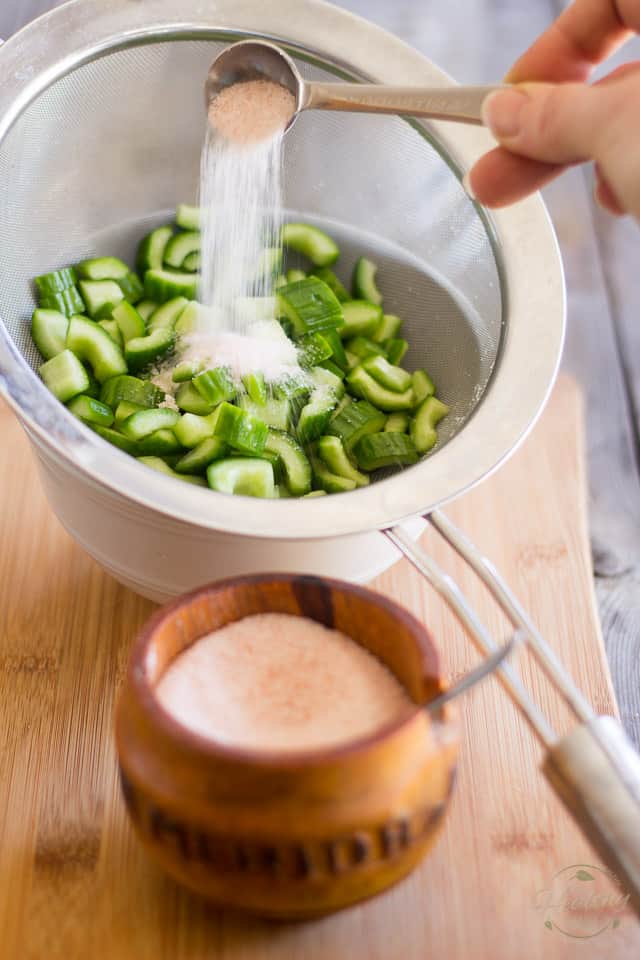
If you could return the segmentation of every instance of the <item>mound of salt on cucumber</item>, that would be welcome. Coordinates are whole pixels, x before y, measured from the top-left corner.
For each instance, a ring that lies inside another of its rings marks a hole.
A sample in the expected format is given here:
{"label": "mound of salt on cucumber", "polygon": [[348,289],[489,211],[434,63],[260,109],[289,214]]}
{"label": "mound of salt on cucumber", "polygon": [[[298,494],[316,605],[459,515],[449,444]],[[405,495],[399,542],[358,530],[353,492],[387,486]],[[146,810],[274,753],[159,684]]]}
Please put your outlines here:
{"label": "mound of salt on cucumber", "polygon": [[281,274],[273,297],[247,298],[239,307],[255,337],[204,337],[195,329],[198,317],[196,258],[200,252],[198,208],[180,205],[174,225],[160,226],[140,241],[135,271],[116,256],[98,257],[34,278],[39,304],[32,317],[31,335],[44,360],[39,370],[46,385],[73,415],[123,452],[171,478],[226,493],[266,498],[315,496],[350,491],[367,485],[377,469],[414,464],[437,444],[437,425],[448,412],[426,370],[408,371],[400,365],[408,345],[401,335],[401,318],[385,312],[375,264],[363,257],[356,262],[350,292],[334,271],[340,253],[334,240],[316,227],[300,223],[286,225],[281,236],[285,251],[293,251],[307,263]]}

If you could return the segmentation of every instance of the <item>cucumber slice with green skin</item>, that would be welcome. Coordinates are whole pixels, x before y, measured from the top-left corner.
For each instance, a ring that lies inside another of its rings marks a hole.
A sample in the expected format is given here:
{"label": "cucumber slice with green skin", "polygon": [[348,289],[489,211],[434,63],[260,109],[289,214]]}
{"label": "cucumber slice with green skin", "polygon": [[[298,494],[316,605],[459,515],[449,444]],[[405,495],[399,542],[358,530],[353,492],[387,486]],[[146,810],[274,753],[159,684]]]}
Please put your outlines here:
{"label": "cucumber slice with green skin", "polygon": [[146,333],[145,321],[133,305],[127,302],[122,302],[115,307],[112,316],[118,327],[125,343],[136,338],[144,337]]}
{"label": "cucumber slice with green skin", "polygon": [[399,338],[393,338],[385,341],[383,344],[387,353],[388,362],[394,365],[399,365],[404,357],[409,347],[408,343],[405,339]]}
{"label": "cucumber slice with green skin", "polygon": [[331,420],[327,429],[327,434],[338,436],[342,441],[349,454],[353,448],[363,436],[383,430],[386,420],[384,413],[365,401],[352,401],[347,403],[337,416]]}
{"label": "cucumber slice with green skin", "polygon": [[171,429],[164,428],[156,431],[141,439],[137,443],[137,455],[159,456],[164,457],[182,453],[182,447]]}
{"label": "cucumber slice with green skin", "polygon": [[316,277],[307,277],[306,279],[282,287],[277,292],[278,305],[281,313],[291,322],[293,333],[297,336],[341,328],[344,322],[341,304],[327,285]]}
{"label": "cucumber slice with green skin", "polygon": [[363,256],[356,261],[353,272],[352,281],[353,295],[354,299],[360,299],[368,301],[378,306],[382,305],[383,297],[376,283],[377,265]]}
{"label": "cucumber slice with green skin", "polygon": [[199,231],[185,231],[177,234],[171,237],[166,246],[164,252],[164,263],[168,266],[177,269],[182,268],[185,260],[190,254],[199,253],[201,249],[201,235]]}
{"label": "cucumber slice with green skin", "polygon": [[45,309],[51,309],[59,311],[68,317],[76,315],[84,314],[86,309],[85,303],[78,288],[73,286],[57,292],[41,296],[40,301],[40,306]]}
{"label": "cucumber slice with green skin", "polygon": [[106,319],[97,321],[98,325],[104,330],[105,330],[118,346],[122,349],[124,343],[120,329],[115,320],[111,319]]}
{"label": "cucumber slice with green skin", "polygon": [[286,276],[286,284],[290,284],[306,279],[307,275],[306,272],[300,269],[288,269]]}
{"label": "cucumber slice with green skin", "polygon": [[150,408],[148,408],[142,405],[125,400],[121,400],[117,405],[114,416],[116,428],[130,416],[134,413]]}
{"label": "cucumber slice with green skin", "polygon": [[144,288],[142,283],[137,274],[130,272],[124,277],[116,280],[127,302],[134,304],[138,303],[144,295]]}
{"label": "cucumber slice with green skin", "polygon": [[117,430],[107,427],[91,424],[94,431],[105,440],[125,453],[135,456],[138,451],[136,442],[132,441]]}
{"label": "cucumber slice with green skin", "polygon": [[192,381],[181,384],[178,388],[175,395],[176,403],[181,410],[199,416],[206,416],[214,411],[214,405],[206,401],[194,386]]}
{"label": "cucumber slice with green skin", "polygon": [[306,499],[321,497],[326,495],[326,490],[314,490],[304,496],[303,498]]}
{"label": "cucumber slice with green skin", "polygon": [[286,275],[281,273],[276,276],[273,282],[274,291],[279,289],[279,288],[287,285],[288,281]]}
{"label": "cucumber slice with green skin", "polygon": [[228,367],[219,367],[207,370],[193,378],[193,386],[205,401],[214,406],[226,401],[234,400],[237,390]]}
{"label": "cucumber slice with green skin", "polygon": [[351,354],[363,360],[375,356],[381,356],[386,358],[386,352],[383,347],[367,337],[361,336],[357,336],[345,341],[345,349]]}
{"label": "cucumber slice with green skin", "polygon": [[291,498],[291,494],[284,483],[277,483],[276,494],[277,498],[281,499],[285,498]]}
{"label": "cucumber slice with green skin", "polygon": [[364,300],[352,300],[342,304],[342,308],[344,319],[344,324],[340,331],[340,335],[343,340],[358,336],[371,337],[377,328],[382,317],[382,310],[379,306]]}
{"label": "cucumber slice with green skin", "polygon": [[370,478],[355,468],[349,459],[341,440],[335,436],[323,436],[318,442],[317,449],[319,455],[331,473],[346,478],[355,482],[356,487],[363,487],[369,485]]}
{"label": "cucumber slice with green skin", "polygon": [[144,336],[130,340],[125,346],[125,355],[128,368],[133,372],[140,370],[149,364],[158,360],[163,357],[172,349],[175,339],[175,334],[172,328],[159,328]]}
{"label": "cucumber slice with green skin", "polygon": [[334,376],[342,381],[345,376],[345,371],[343,370],[336,364],[330,359],[320,362],[316,369],[324,369],[333,374]]}
{"label": "cucumber slice with green skin", "polygon": [[147,324],[147,328],[150,334],[159,329],[174,329],[183,311],[187,306],[189,302],[185,297],[176,297],[165,302],[157,308],[155,312],[149,317]]}
{"label": "cucumber slice with green skin", "polygon": [[289,493],[294,496],[302,496],[311,491],[312,474],[310,463],[302,448],[288,433],[269,431],[264,451],[278,455],[284,478],[284,482]]}
{"label": "cucumber slice with green skin", "polygon": [[369,435],[362,438],[355,447],[354,452],[359,466],[364,470],[371,471],[390,466],[405,466],[415,464],[419,459],[419,454],[412,439],[404,433],[390,432],[384,432]]}
{"label": "cucumber slice with green skin", "polygon": [[348,364],[348,370],[350,371],[354,369],[360,365],[361,359],[357,355],[353,354],[349,351],[346,351],[347,360]]}
{"label": "cucumber slice with green skin", "polygon": [[432,379],[425,370],[420,369],[415,371],[412,375],[412,381],[414,392],[416,399],[416,405],[419,406],[426,398],[435,394],[435,386]]}
{"label": "cucumber slice with green skin", "polygon": [[402,393],[412,387],[412,375],[402,368],[391,364],[383,356],[374,356],[363,361],[363,367],[376,381],[384,387],[395,392]]}
{"label": "cucumber slice with green skin", "polygon": [[268,435],[268,429],[264,421],[229,403],[224,402],[219,406],[215,427],[214,435],[219,437],[235,450],[253,456],[259,456],[264,450]]}
{"label": "cucumber slice with green skin", "polygon": [[181,229],[189,231],[198,231],[201,227],[202,212],[200,207],[195,205],[179,204],[176,210],[176,223]]}
{"label": "cucumber slice with green skin", "polygon": [[218,413],[217,410],[211,414],[204,416],[199,416],[194,414],[188,413],[183,414],[173,428],[173,432],[182,446],[186,448],[196,448],[203,440],[213,437]]}
{"label": "cucumber slice with green skin", "polygon": [[40,295],[45,297],[65,290],[76,285],[78,278],[76,271],[73,267],[68,267],[35,277],[34,281]]}
{"label": "cucumber slice with green skin", "polygon": [[149,269],[159,270],[163,267],[164,252],[167,245],[173,234],[173,229],[169,226],[163,226],[154,230],[144,237],[139,246],[136,261],[136,265],[139,272],[144,275]]}
{"label": "cucumber slice with green skin", "polygon": [[341,370],[346,372],[349,368],[349,365],[344,346],[340,336],[339,331],[335,329],[323,331],[323,336],[331,347],[332,351],[331,359]]}
{"label": "cucumber slice with green skin", "polygon": [[356,484],[355,480],[332,473],[321,458],[318,455],[316,450],[312,448],[309,452],[309,456],[312,469],[313,482],[314,486],[319,488],[326,493],[339,493],[350,492],[356,488]]}
{"label": "cucumber slice with green skin", "polygon": [[112,256],[102,257],[83,260],[77,265],[76,269],[80,278],[87,280],[101,280],[110,279],[115,280],[124,278],[130,273],[130,267],[120,259]]}
{"label": "cucumber slice with green skin", "polygon": [[190,333],[197,329],[201,308],[200,304],[197,301],[193,300],[188,302],[181,314],[177,318],[175,326],[175,330],[178,335],[182,335]]}
{"label": "cucumber slice with green skin", "polygon": [[347,378],[347,382],[352,393],[368,401],[382,411],[389,412],[412,409],[415,403],[415,399],[412,387],[400,393],[385,388],[369,374],[361,364],[350,372]]}
{"label": "cucumber slice with green skin", "polygon": [[286,247],[304,255],[317,267],[329,266],[337,260],[340,252],[339,248],[332,238],[316,227],[302,223],[289,223],[282,229],[282,242]]}
{"label": "cucumber slice with green skin", "polygon": [[151,300],[146,299],[139,301],[136,305],[136,309],[146,323],[150,317],[158,308],[159,304]]}
{"label": "cucumber slice with green skin", "polygon": [[124,295],[116,280],[81,280],[79,286],[87,311],[92,318],[107,317],[111,315],[116,305],[124,299]]}
{"label": "cucumber slice with green skin", "polygon": [[314,367],[324,360],[329,359],[332,355],[332,349],[326,338],[324,338],[322,334],[314,333],[303,337],[297,342],[298,358],[298,362],[301,367],[306,368]]}
{"label": "cucumber slice with green skin", "polygon": [[376,330],[372,335],[372,339],[377,343],[381,344],[385,341],[397,337],[402,325],[402,321],[400,317],[390,314],[384,314]]}
{"label": "cucumber slice with green skin", "polygon": [[309,374],[310,379],[314,387],[331,389],[336,399],[341,399],[345,393],[345,387],[341,376],[321,366],[317,366],[312,369]]}
{"label": "cucumber slice with green skin", "polygon": [[156,471],[181,481],[204,487],[207,485],[203,477],[182,474],[175,472],[162,458],[155,456],[139,456],[137,461]]}
{"label": "cucumber slice with green skin", "polygon": [[88,389],[84,393],[88,396],[96,399],[100,399],[101,388],[100,384],[89,369],[85,367],[88,375],[90,384]]}
{"label": "cucumber slice with green skin", "polygon": [[268,398],[267,389],[263,374],[259,372],[254,372],[246,375],[242,378],[243,384],[250,400],[257,405],[262,405],[266,403]]}
{"label": "cucumber slice with green skin", "polygon": [[353,398],[346,393],[341,399],[332,414],[330,422],[337,418],[348,405],[354,403]]}
{"label": "cucumber slice with green skin", "polygon": [[198,251],[194,251],[186,256],[181,269],[188,272],[195,273],[199,272],[201,268],[201,253]]}
{"label": "cucumber slice with green skin", "polygon": [[204,439],[195,447],[188,452],[175,464],[176,472],[190,474],[203,474],[211,462],[223,458],[228,451],[228,446],[221,438],[213,436]]}
{"label": "cucumber slice with green skin", "polygon": [[68,410],[83,421],[89,424],[96,424],[107,427],[110,427],[114,419],[112,409],[98,400],[84,394],[76,397],[68,403]]}
{"label": "cucumber slice with green skin", "polygon": [[83,317],[74,316],[70,319],[67,336],[67,348],[75,353],[78,358],[87,362],[90,366],[97,380],[102,383],[110,378],[127,372],[127,365],[122,350],[106,331],[101,328],[96,322]]}
{"label": "cucumber slice with green skin", "polygon": [[449,407],[434,396],[429,396],[422,403],[418,409],[411,423],[410,430],[410,436],[417,450],[421,454],[428,452],[435,444],[437,440],[436,425],[449,413]]}
{"label": "cucumber slice with green skin", "polygon": [[153,408],[135,412],[120,424],[120,428],[123,434],[133,440],[139,440],[159,430],[173,427],[181,417],[177,411],[167,408]]}
{"label": "cucumber slice with green skin", "polygon": [[203,363],[196,361],[183,361],[177,365],[172,374],[172,382],[177,383],[187,382],[191,380],[203,370]]}
{"label": "cucumber slice with green skin", "polygon": [[406,433],[409,427],[410,422],[410,418],[408,414],[400,412],[397,412],[389,415],[385,424],[384,431],[389,432]]}
{"label": "cucumber slice with green skin", "polygon": [[86,371],[78,357],[68,348],[39,366],[39,373],[44,383],[57,399],[64,403],[85,392],[89,386],[89,378]]}
{"label": "cucumber slice with green skin", "polygon": [[334,272],[328,267],[321,267],[314,270],[312,274],[320,279],[328,285],[340,302],[345,302],[351,299],[350,294]]}
{"label": "cucumber slice with green skin", "polygon": [[146,407],[154,407],[164,399],[164,393],[154,384],[129,375],[120,375],[105,381],[102,386],[99,399],[115,410],[120,402],[124,400]]}
{"label": "cucumber slice with green skin", "polygon": [[262,498],[276,498],[276,489],[273,468],[270,462],[264,459],[236,457],[214,461],[207,469],[207,478],[209,486],[214,490],[224,493]]}
{"label": "cucumber slice with green skin", "polygon": [[195,299],[197,295],[198,277],[192,274],[188,274],[169,269],[148,269],[144,276],[144,287],[145,297],[163,303],[177,297],[184,297],[190,300]]}
{"label": "cucumber slice with green skin", "polygon": [[303,444],[307,444],[315,440],[323,434],[330,420],[332,414],[337,404],[337,398],[331,388],[322,387],[315,389],[308,404],[304,406],[300,414],[296,430],[298,440]]}
{"label": "cucumber slice with green skin", "polygon": [[269,427],[281,431],[286,431],[289,429],[290,417],[290,404],[288,400],[271,398],[265,404],[259,404],[254,401],[248,396],[242,396],[239,400],[239,405],[241,409],[265,423]]}
{"label": "cucumber slice with green skin", "polygon": [[62,352],[66,346],[66,338],[69,322],[67,317],[59,311],[39,308],[33,312],[31,324],[31,333],[33,341],[44,359],[48,360]]}

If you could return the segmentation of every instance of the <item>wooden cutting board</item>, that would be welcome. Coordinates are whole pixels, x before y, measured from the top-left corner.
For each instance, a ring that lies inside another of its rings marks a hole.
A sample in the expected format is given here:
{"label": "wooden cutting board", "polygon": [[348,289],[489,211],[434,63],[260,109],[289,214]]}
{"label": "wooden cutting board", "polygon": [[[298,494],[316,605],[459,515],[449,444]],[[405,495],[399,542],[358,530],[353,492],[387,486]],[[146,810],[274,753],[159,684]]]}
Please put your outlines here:
{"label": "wooden cutting board", "polygon": [[[546,925],[541,893],[564,868],[586,864],[594,877],[599,863],[538,771],[539,749],[523,721],[493,678],[459,703],[463,738],[459,780],[446,826],[434,852],[410,878],[373,901],[326,919],[305,924],[277,924],[226,914],[178,888],[145,859],[128,825],[117,782],[112,729],[113,708],[131,640],[153,607],[102,572],[67,536],[46,505],[28,444],[8,409],[0,411],[4,455],[0,467],[0,960],[203,960],[207,958],[337,960],[529,960],[535,958],[637,958],[640,954],[640,924],[624,911],[617,926],[581,942]],[[562,379],[537,429],[504,469],[447,510],[499,566],[599,712],[616,710],[594,604],[586,519],[586,494],[580,397],[575,384]],[[450,679],[467,670],[477,659],[453,617],[404,560],[374,582],[375,588],[392,595],[430,625],[439,642]],[[506,636],[507,624],[460,561],[430,531],[423,544],[453,573],[497,638]],[[523,677],[560,729],[567,729],[567,719],[545,682],[525,658]]]}

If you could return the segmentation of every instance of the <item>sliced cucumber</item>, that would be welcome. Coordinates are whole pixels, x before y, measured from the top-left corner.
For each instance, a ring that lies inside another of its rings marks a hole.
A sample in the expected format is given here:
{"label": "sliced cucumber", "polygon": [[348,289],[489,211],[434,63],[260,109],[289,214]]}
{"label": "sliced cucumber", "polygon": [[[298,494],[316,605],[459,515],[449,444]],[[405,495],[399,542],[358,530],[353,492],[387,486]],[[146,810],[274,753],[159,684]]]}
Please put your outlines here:
{"label": "sliced cucumber", "polygon": [[302,444],[307,444],[321,436],[326,428],[337,403],[337,398],[334,391],[326,386],[315,389],[309,402],[302,408],[296,430],[298,439]]}
{"label": "sliced cucumber", "polygon": [[422,403],[418,409],[410,427],[410,435],[419,453],[423,454],[432,449],[437,440],[436,425],[449,413],[449,407],[434,396],[428,396]]}
{"label": "sliced cucumber", "polygon": [[173,432],[183,447],[188,448],[195,448],[204,440],[214,436],[215,422],[217,418],[217,410],[213,413],[205,416],[200,416],[190,413],[183,414],[173,428]]}
{"label": "sliced cucumber", "polygon": [[40,306],[45,309],[50,309],[59,311],[68,317],[76,315],[84,314],[86,309],[85,303],[78,288],[74,286],[70,286],[61,291],[48,293],[47,295],[42,295],[40,299]]}
{"label": "sliced cucumber", "polygon": [[345,395],[345,387],[341,376],[321,366],[317,366],[312,369],[309,374],[310,380],[314,387],[325,388],[330,388],[337,400],[340,399]]}
{"label": "sliced cucumber", "polygon": [[378,356],[366,358],[363,362],[363,367],[380,385],[394,392],[401,393],[412,387],[412,375],[400,367],[392,365],[383,357]]}
{"label": "sliced cucumber", "polygon": [[145,322],[143,318],[133,305],[125,301],[119,304],[114,308],[112,316],[120,331],[124,344],[135,338],[145,337],[146,332]]}
{"label": "sliced cucumber", "polygon": [[361,364],[349,373],[347,381],[352,393],[368,401],[380,410],[387,412],[413,409],[415,398],[411,386],[401,393],[385,388],[369,374]]}
{"label": "sliced cucumber", "polygon": [[96,424],[90,424],[95,432],[105,440],[125,453],[135,456],[138,452],[138,448],[137,443],[124,436],[120,431],[107,427]]}
{"label": "sliced cucumber", "polygon": [[331,359],[341,370],[345,372],[349,369],[349,365],[344,346],[341,339],[340,334],[338,329],[324,330],[322,335],[331,347],[332,351]]}
{"label": "sliced cucumber", "polygon": [[190,300],[196,299],[198,280],[196,275],[182,273],[174,270],[166,269],[148,269],[144,276],[144,286],[145,296],[158,302],[163,303],[176,297],[185,297]]}
{"label": "sliced cucumber", "polygon": [[142,369],[149,364],[158,360],[166,355],[173,347],[175,336],[173,329],[169,328],[160,328],[144,336],[130,340],[125,346],[125,356],[129,369],[134,372]]}
{"label": "sliced cucumber", "polygon": [[345,341],[344,347],[347,352],[357,357],[362,361],[375,356],[381,356],[386,358],[386,352],[382,346],[371,339],[363,336],[357,336]]}
{"label": "sliced cucumber", "polygon": [[78,274],[82,279],[89,280],[117,280],[125,277],[130,273],[130,268],[121,259],[111,256],[102,257],[84,260],[77,265],[76,269]]}
{"label": "sliced cucumber", "polygon": [[207,479],[210,487],[219,492],[263,498],[275,498],[276,490],[273,467],[266,459],[237,457],[219,460],[212,463],[207,469]]}
{"label": "sliced cucumber", "polygon": [[59,311],[39,308],[33,312],[31,327],[31,335],[36,346],[45,360],[50,359],[63,351],[66,346],[66,338],[69,322],[67,317]]}
{"label": "sliced cucumber", "polygon": [[149,381],[145,381],[129,375],[120,375],[105,381],[102,386],[99,399],[115,410],[121,401],[128,401],[146,407],[154,407],[163,400],[164,394],[157,386]]}
{"label": "sliced cucumber", "polygon": [[339,413],[331,420],[327,429],[328,434],[338,436],[342,441],[347,452],[351,452],[356,443],[365,435],[383,430],[386,420],[385,414],[365,401],[352,401],[347,403]]}
{"label": "sliced cucumber", "polygon": [[203,370],[203,364],[199,361],[192,360],[190,361],[183,361],[176,366],[172,373],[172,383],[178,383],[187,382],[191,380]]}
{"label": "sliced cucumber", "polygon": [[378,306],[382,305],[383,297],[376,284],[377,265],[363,256],[356,261],[353,272],[352,281],[353,295],[354,299],[360,299],[368,301]]}
{"label": "sliced cucumber", "polygon": [[390,364],[399,365],[407,352],[409,345],[405,339],[401,338],[392,338],[383,342],[387,353],[387,358]]}
{"label": "sliced cucumber", "polygon": [[412,382],[417,405],[419,406],[426,398],[435,394],[435,386],[432,379],[425,370],[420,369],[415,371],[412,375]]}
{"label": "sliced cucumber", "polygon": [[223,402],[219,408],[215,426],[215,436],[219,437],[236,451],[258,457],[264,450],[268,435],[268,429],[264,421],[227,402]]}
{"label": "sliced cucumber", "polygon": [[406,433],[409,427],[410,422],[410,418],[408,414],[401,412],[395,412],[397,413],[390,414],[385,424],[384,429],[385,432],[391,432]]}
{"label": "sliced cucumber", "polygon": [[286,284],[290,284],[306,279],[307,275],[305,271],[300,269],[288,269],[286,276]]}
{"label": "sliced cucumber", "polygon": [[130,272],[125,277],[119,278],[116,281],[122,292],[126,301],[133,304],[138,303],[142,298],[144,294],[144,288],[142,283],[137,274]]}
{"label": "sliced cucumber", "polygon": [[147,326],[150,333],[158,329],[174,329],[182,313],[187,306],[189,302],[185,297],[179,296],[165,302],[157,308],[148,320]]}
{"label": "sliced cucumber", "polygon": [[194,251],[186,256],[182,264],[182,270],[189,272],[196,273],[201,270],[201,260],[202,260],[200,251]]}
{"label": "sliced cucumber", "polygon": [[39,373],[44,383],[57,399],[64,403],[85,392],[89,387],[89,378],[86,371],[78,357],[70,349],[66,349],[39,366]]}
{"label": "sliced cucumber", "polygon": [[293,496],[301,496],[311,491],[311,466],[302,448],[288,433],[270,430],[265,445],[265,450],[278,456],[284,477],[286,488]]}
{"label": "sliced cucumber", "polygon": [[123,421],[136,412],[144,410],[149,408],[143,405],[126,400],[122,400],[117,405],[114,416],[116,428],[118,428]]}
{"label": "sliced cucumber", "polygon": [[342,327],[344,322],[341,304],[327,285],[316,277],[307,277],[306,279],[284,286],[277,291],[278,305],[283,315],[291,322],[294,334],[298,336]]}
{"label": "sliced cucumber", "polygon": [[200,207],[195,205],[179,204],[176,210],[176,223],[181,229],[189,231],[198,231],[201,227],[202,212]]}
{"label": "sliced cucumber", "polygon": [[385,341],[397,337],[402,325],[402,321],[400,317],[390,314],[383,314],[378,326],[372,335],[372,339],[377,343],[381,344]]}
{"label": "sliced cucumber", "polygon": [[320,457],[333,474],[349,479],[355,482],[356,487],[369,486],[370,478],[355,468],[349,459],[341,440],[335,436],[324,436],[318,441],[317,448]]}
{"label": "sliced cucumber", "polygon": [[176,402],[180,410],[200,416],[205,416],[213,412],[214,405],[206,401],[194,386],[192,381],[181,384],[178,388],[175,395]]}
{"label": "sliced cucumber", "polygon": [[334,272],[328,267],[321,267],[314,270],[313,274],[327,284],[340,302],[345,302],[351,299],[350,294]]}
{"label": "sliced cucumber", "polygon": [[182,268],[185,260],[190,254],[199,253],[201,248],[201,234],[197,231],[185,231],[177,234],[171,237],[166,246],[164,252],[164,263],[168,266],[172,268],[178,269]]}
{"label": "sliced cucumber", "polygon": [[98,325],[104,330],[105,330],[118,346],[122,349],[124,343],[120,329],[115,320],[111,319],[97,320]]}
{"label": "sliced cucumber", "polygon": [[74,267],[67,267],[52,272],[35,277],[34,280],[40,296],[45,297],[61,292],[77,284],[78,277]]}
{"label": "sliced cucumber", "polygon": [[136,261],[136,266],[140,273],[144,275],[149,270],[158,270],[162,269],[164,258],[164,252],[167,245],[172,236],[174,230],[169,226],[163,226],[154,230],[143,238],[139,246]]}
{"label": "sliced cucumber", "polygon": [[182,448],[173,431],[167,428],[162,428],[140,439],[137,443],[137,455],[159,456],[164,457],[183,453]]}
{"label": "sliced cucumber", "polygon": [[362,437],[355,447],[354,452],[359,466],[364,470],[371,471],[390,466],[403,466],[415,464],[419,458],[419,454],[412,439],[404,433],[390,432],[381,432]]}
{"label": "sliced cucumber", "polygon": [[159,430],[173,427],[181,417],[177,411],[167,408],[153,408],[135,412],[121,423],[120,428],[123,434],[133,440],[139,440]]}
{"label": "sliced cucumber", "polygon": [[175,472],[162,458],[155,456],[139,456],[137,461],[156,471],[178,480],[200,486],[206,486],[206,482],[203,477],[182,474]]}
{"label": "sliced cucumber", "polygon": [[297,341],[297,347],[298,351],[297,355],[299,365],[304,368],[309,368],[314,367],[324,360],[329,359],[332,355],[332,348],[328,341],[322,334],[316,333],[312,333],[304,336]]}
{"label": "sliced cucumber", "polygon": [[364,300],[352,300],[342,304],[342,308],[344,319],[344,324],[340,330],[340,335],[343,340],[358,336],[371,337],[374,333],[382,317],[382,310],[379,306]]}
{"label": "sliced cucumber", "polygon": [[204,439],[195,447],[183,456],[176,464],[175,468],[177,472],[191,474],[204,473],[209,464],[225,456],[228,451],[227,444],[219,437],[213,436]]}
{"label": "sliced cucumber", "polygon": [[254,372],[246,375],[242,378],[243,384],[250,400],[255,404],[262,405],[267,402],[267,388],[263,374],[259,372]]}
{"label": "sliced cucumber", "polygon": [[290,417],[290,402],[286,399],[282,399],[270,398],[266,403],[260,404],[250,399],[250,396],[241,396],[238,402],[241,409],[254,416],[263,422],[269,427],[281,431],[286,431],[289,429]]}
{"label": "sliced cucumber", "polygon": [[319,488],[326,493],[337,493],[350,492],[356,488],[356,483],[354,479],[349,478],[333,473],[319,456],[316,449],[310,448],[310,460],[312,469],[313,483],[316,488]]}
{"label": "sliced cucumber", "polygon": [[68,409],[78,418],[90,424],[98,424],[109,428],[115,419],[111,408],[96,399],[83,394],[77,396],[69,402]]}
{"label": "sliced cucumber", "polygon": [[159,304],[151,300],[146,299],[139,301],[136,305],[136,309],[146,323],[150,317],[158,308]]}
{"label": "sliced cucumber", "polygon": [[109,317],[117,304],[124,299],[124,294],[116,281],[107,279],[108,280],[81,280],[79,286],[87,311],[92,318],[98,318]]}
{"label": "sliced cucumber", "polygon": [[197,329],[198,325],[201,308],[200,304],[196,300],[188,302],[181,314],[177,318],[175,326],[176,333],[180,336],[190,333]]}
{"label": "sliced cucumber", "polygon": [[[67,336],[67,347],[75,353],[77,357],[89,363],[97,380],[102,383],[110,378],[127,372],[127,364],[122,351],[116,342],[95,322],[83,317],[75,316],[70,319]],[[109,283],[111,281],[97,281]]]}
{"label": "sliced cucumber", "polygon": [[226,401],[234,400],[237,390],[229,368],[225,367],[219,367],[207,370],[193,378],[193,385],[197,391],[206,402],[214,406]]}
{"label": "sliced cucumber", "polygon": [[331,237],[316,227],[302,223],[289,223],[282,229],[282,241],[285,246],[304,255],[316,266],[329,266],[337,260],[340,252],[338,247]]}

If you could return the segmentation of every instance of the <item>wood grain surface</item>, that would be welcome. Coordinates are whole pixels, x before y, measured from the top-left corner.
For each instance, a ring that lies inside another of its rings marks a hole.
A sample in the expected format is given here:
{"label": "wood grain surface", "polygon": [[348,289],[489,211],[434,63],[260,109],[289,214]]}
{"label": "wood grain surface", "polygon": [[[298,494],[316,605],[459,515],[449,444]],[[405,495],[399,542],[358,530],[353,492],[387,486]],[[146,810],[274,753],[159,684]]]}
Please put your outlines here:
{"label": "wood grain surface", "polygon": [[[327,919],[299,925],[276,925],[227,914],[178,889],[145,858],[127,821],[117,782],[112,727],[113,708],[132,638],[154,606],[119,586],[76,547],[48,510],[25,438],[5,408],[0,419],[7,456],[0,461],[0,852],[0,960],[204,960],[211,958],[403,960],[505,960],[537,958],[636,958],[640,953],[640,925],[627,913],[618,927],[581,943],[546,927],[535,897],[566,866],[598,863],[537,769],[540,754],[531,734],[494,680],[488,680],[461,703],[462,760],[451,811],[434,852],[414,874],[383,896]],[[447,511],[499,565],[599,712],[611,712],[615,706],[594,605],[587,534],[580,398],[573,383],[563,378],[535,432],[503,470]],[[452,680],[477,660],[455,620],[404,560],[376,581],[374,587],[393,596],[432,628]],[[498,639],[506,635],[506,624],[472,576],[432,532],[425,536],[424,545],[453,573]],[[562,730],[568,721],[534,666],[523,662],[524,680]]]}

